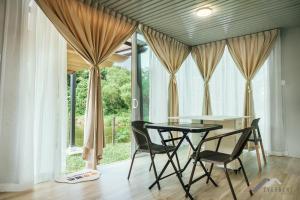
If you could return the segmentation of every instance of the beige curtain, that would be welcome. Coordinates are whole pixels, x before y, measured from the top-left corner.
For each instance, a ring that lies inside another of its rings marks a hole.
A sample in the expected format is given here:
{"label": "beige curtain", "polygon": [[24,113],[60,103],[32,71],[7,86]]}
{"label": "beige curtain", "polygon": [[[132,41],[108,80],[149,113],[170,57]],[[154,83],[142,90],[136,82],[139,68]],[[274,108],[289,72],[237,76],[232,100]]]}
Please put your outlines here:
{"label": "beige curtain", "polygon": [[84,133],[84,144],[83,159],[89,160],[89,167],[96,169],[99,159],[101,159],[104,145],[104,129],[101,92],[101,83],[100,72],[98,66],[103,62],[125,41],[132,35],[136,28],[136,23],[131,21],[125,17],[112,11],[107,10],[100,6],[100,4],[90,0],[35,0],[47,16],[72,47],[90,64],[90,72],[85,122]]}
{"label": "beige curtain", "polygon": [[209,86],[209,81],[213,73],[223,54],[226,42],[223,40],[221,41],[217,41],[192,47],[192,56],[195,62],[196,62],[201,75],[204,81],[204,93],[203,108],[203,112],[202,110],[203,115],[211,115],[212,113],[210,97]]}
{"label": "beige curtain", "polygon": [[170,37],[156,31],[146,26],[140,26],[140,30],[142,31],[144,35],[146,40],[155,54],[163,65],[164,65],[166,70],[169,72],[170,76],[168,94],[168,117],[179,116],[178,92],[177,90],[176,73],[190,52],[190,48],[186,45],[177,41]]}
{"label": "beige curtain", "polygon": [[234,38],[227,39],[228,48],[238,68],[246,80],[245,99],[244,114],[251,117],[250,119],[245,121],[245,126],[250,126],[250,121],[254,116],[254,108],[253,101],[252,86],[251,82],[256,73],[260,68],[263,64],[267,58],[271,50],[279,32],[278,30],[269,30],[271,31],[266,31]]}

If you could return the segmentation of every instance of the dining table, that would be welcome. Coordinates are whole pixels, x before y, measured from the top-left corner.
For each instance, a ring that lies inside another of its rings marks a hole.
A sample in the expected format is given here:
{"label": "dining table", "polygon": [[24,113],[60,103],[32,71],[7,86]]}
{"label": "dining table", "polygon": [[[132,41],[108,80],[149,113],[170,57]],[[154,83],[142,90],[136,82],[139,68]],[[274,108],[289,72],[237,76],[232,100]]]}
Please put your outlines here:
{"label": "dining table", "polygon": [[[238,130],[244,128],[244,124],[245,120],[252,119],[254,116],[237,116],[217,115],[188,115],[184,116],[169,117],[168,120],[174,120],[187,123],[191,123],[212,124],[218,124],[223,126],[223,128],[218,130],[212,131],[209,134],[211,137]],[[219,151],[224,153],[231,154],[234,146],[235,146],[239,138],[239,135],[234,135],[223,139],[221,147],[220,145]],[[228,164],[228,169],[232,170],[237,173],[241,169],[239,162],[236,160]],[[211,141],[204,144],[204,150],[211,150],[215,149],[217,145],[217,141]],[[198,144],[201,139],[201,135],[197,134],[192,134],[191,139],[192,143]],[[249,151],[252,147],[253,148],[249,142],[248,147]],[[243,155],[241,155],[240,159],[243,160]],[[222,167],[220,164],[215,166]]]}
{"label": "dining table", "polygon": [[[187,188],[189,184],[185,184],[182,178],[182,174],[187,168],[192,159],[190,156],[182,169],[179,170],[180,166],[176,166],[173,160],[174,157],[177,153],[179,149],[182,145],[185,140],[195,154],[198,149],[201,142],[200,140],[199,144],[193,145],[188,135],[191,134],[201,134],[203,141],[208,135],[210,131],[218,130],[223,128],[223,125],[213,124],[187,123],[173,122],[167,122],[165,123],[157,123],[149,124],[145,125],[145,128],[150,129],[155,129],[159,135],[161,140],[162,144],[165,148],[168,159],[164,166],[162,170],[155,181],[149,186],[149,190],[157,183],[163,179],[170,177],[172,175],[176,175],[187,197],[194,199],[190,193]],[[209,174],[204,166],[202,166],[205,173],[197,179],[197,181],[207,176],[212,183],[216,185],[216,184]],[[180,132],[183,134],[175,138],[168,138],[164,137],[166,133],[171,133],[173,132]],[[174,142],[175,146],[175,150],[171,152],[167,151],[167,146],[169,142]],[[170,174],[164,176],[167,168],[171,163],[172,169],[173,167],[174,172]]]}

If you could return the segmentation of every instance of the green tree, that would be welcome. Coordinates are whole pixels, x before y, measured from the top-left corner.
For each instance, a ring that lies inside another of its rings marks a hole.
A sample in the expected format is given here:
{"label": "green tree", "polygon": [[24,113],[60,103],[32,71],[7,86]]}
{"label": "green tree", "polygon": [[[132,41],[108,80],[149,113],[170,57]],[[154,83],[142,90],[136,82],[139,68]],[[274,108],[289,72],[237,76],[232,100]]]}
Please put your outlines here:
{"label": "green tree", "polygon": [[[127,112],[128,113],[130,112],[131,100],[131,75],[129,70],[119,67],[115,66],[113,67],[109,67],[101,69],[102,94],[103,108],[105,115],[109,115]],[[76,81],[77,85],[76,90],[76,115],[79,116],[84,115],[85,111],[87,97],[88,81],[89,75],[88,70],[85,70],[76,72],[76,77],[77,75]],[[70,89],[69,76],[68,78],[68,102],[70,106]]]}
{"label": "green tree", "polygon": [[149,71],[144,69],[142,71],[142,90],[143,106],[143,114],[144,120],[148,121],[149,119]]}
{"label": "green tree", "polygon": [[87,97],[87,93],[88,83],[89,73],[87,70],[83,70],[76,73],[77,76],[76,81],[77,85],[76,90],[76,115],[79,116],[84,115],[85,111]]}
{"label": "green tree", "polygon": [[101,73],[104,80],[102,82],[102,87],[104,114],[107,115],[115,114],[123,112],[129,112],[130,110],[131,98],[131,83],[130,79],[131,79],[129,70],[119,67],[109,67],[111,68],[106,68],[102,69]]}

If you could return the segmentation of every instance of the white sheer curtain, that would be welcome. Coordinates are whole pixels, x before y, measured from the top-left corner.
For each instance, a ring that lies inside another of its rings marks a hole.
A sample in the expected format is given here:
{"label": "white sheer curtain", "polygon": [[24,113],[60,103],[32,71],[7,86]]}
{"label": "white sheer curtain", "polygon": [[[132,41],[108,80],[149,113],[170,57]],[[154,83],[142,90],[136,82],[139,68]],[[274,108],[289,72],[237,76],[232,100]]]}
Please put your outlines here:
{"label": "white sheer curtain", "polygon": [[25,0],[11,0],[6,2],[6,10],[4,34],[3,56],[1,73],[0,120],[0,191],[16,191],[30,188],[33,184],[51,179],[62,172],[64,165],[65,141],[67,120],[66,91],[66,58],[67,54],[66,43],[42,12],[33,1]]}
{"label": "white sheer curtain", "polygon": [[[149,121],[156,123],[167,122],[168,120],[168,89],[169,75],[167,71],[166,71],[164,67],[157,58],[152,50],[149,48],[148,53],[149,51]],[[155,131],[150,131],[151,139],[155,142],[160,144],[160,139],[158,135]]]}
{"label": "white sheer curtain", "polygon": [[243,114],[244,90],[245,81],[243,77],[237,68],[229,52],[227,47],[225,47],[224,53],[210,81],[210,89],[211,95],[212,111],[213,115],[221,115],[242,116]]}
{"label": "white sheer curtain", "polygon": [[[283,129],[282,111],[281,78],[281,58],[280,39],[279,37],[270,55],[264,64],[255,76],[252,82],[253,86],[253,90],[255,113],[256,117],[262,118],[259,123],[266,153],[279,155],[284,154],[286,150],[285,145]],[[210,83],[210,87],[213,115],[232,115],[243,116],[244,89],[245,80],[238,70],[226,46],[223,56],[212,77]]]}
{"label": "white sheer curtain", "polygon": [[[178,90],[179,100],[179,115],[182,116],[200,115],[202,112],[202,104],[203,98],[201,97],[203,94],[203,81],[200,75],[196,65],[193,60],[191,56],[189,55],[179,70],[176,74]],[[168,122],[168,114],[167,110],[168,100],[168,81],[169,75],[160,62],[156,57],[154,53],[149,49],[149,113],[149,120],[152,122]],[[161,143],[159,137],[155,131],[150,131],[151,139],[157,143]]]}
{"label": "white sheer curtain", "polygon": [[258,73],[257,73],[252,82],[253,86],[254,105],[256,117],[261,117],[260,126],[264,144],[265,149],[269,154],[278,155],[286,155],[286,147],[285,134],[283,130],[284,125],[282,115],[282,97],[281,74],[281,41],[279,35],[276,42],[268,58]]}
{"label": "white sheer curtain", "polygon": [[202,111],[203,99],[203,94],[204,90],[203,85],[203,80],[197,67],[191,55],[189,55],[177,73],[177,81],[179,97],[179,115],[182,116],[197,116],[201,115]]}
{"label": "white sheer curtain", "polygon": [[[179,116],[198,116],[202,114],[203,103],[204,87],[204,82],[202,77],[191,55],[189,55],[177,73],[178,97],[179,95]],[[200,135],[194,134],[190,134],[191,139],[193,143],[197,144],[201,138]],[[180,119],[180,122],[187,123],[191,123],[191,120]]]}
{"label": "white sheer curtain", "polygon": [[[176,74],[178,88],[179,98],[179,110],[180,116],[186,116],[197,115],[201,114],[202,110],[203,81],[196,66],[190,54]],[[169,75],[168,74],[154,54],[150,48],[149,53],[149,63],[150,95],[149,93],[150,101],[150,106],[149,117],[150,121],[155,122],[165,122],[168,120],[167,109],[168,79]]]}
{"label": "white sheer curtain", "polygon": [[274,67],[269,65],[271,59],[273,59],[269,57],[261,68],[252,80],[254,104],[255,117],[260,118],[259,125],[260,128],[264,146],[266,152],[270,152],[270,113],[270,81],[269,70]]}

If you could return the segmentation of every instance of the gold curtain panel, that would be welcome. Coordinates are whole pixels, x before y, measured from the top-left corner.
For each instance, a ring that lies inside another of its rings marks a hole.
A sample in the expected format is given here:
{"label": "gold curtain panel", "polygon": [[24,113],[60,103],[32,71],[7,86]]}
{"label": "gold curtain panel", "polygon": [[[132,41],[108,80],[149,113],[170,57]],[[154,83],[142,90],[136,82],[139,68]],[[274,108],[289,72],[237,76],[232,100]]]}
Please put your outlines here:
{"label": "gold curtain panel", "polygon": [[214,71],[222,56],[224,52],[225,44],[226,44],[225,40],[221,40],[223,41],[217,41],[200,45],[192,47],[192,51],[191,51],[193,59],[195,61],[204,81],[204,92],[203,109],[202,113],[205,115],[211,115],[212,113],[211,102],[210,98],[209,85],[209,81]]}
{"label": "gold curtain panel", "polygon": [[[228,48],[239,70],[246,80],[245,98],[244,111],[245,116],[249,116],[254,117],[254,108],[253,101],[252,86],[251,82],[256,73],[264,63],[269,55],[276,40],[278,33],[279,35],[279,30],[269,30],[271,31],[266,31],[234,38],[227,39]],[[250,126],[250,120],[245,122],[245,126]]]}
{"label": "gold curtain panel", "polygon": [[[81,70],[85,70],[89,69],[90,65],[87,61],[82,58],[78,53],[69,46],[68,45],[67,54],[67,67],[68,73],[71,73],[76,72]],[[123,62],[128,59],[128,56],[122,55],[115,53],[110,56],[103,62],[99,65],[98,64],[99,68],[106,67],[110,67],[116,62]]]}
{"label": "gold curtain panel", "polygon": [[173,116],[178,116],[179,112],[178,93],[177,89],[176,74],[183,62],[186,58],[190,52],[190,48],[186,45],[164,34],[158,32],[146,26],[140,26],[140,29],[143,33],[146,40],[155,54],[163,65],[170,75],[169,85],[168,104],[168,116],[172,117]]}
{"label": "gold curtain panel", "polygon": [[85,0],[80,1],[76,0],[35,0],[47,16],[72,47],[90,64],[90,68],[87,103],[84,131],[84,143],[83,158],[89,161],[89,167],[96,169],[96,165],[98,164],[98,160],[102,158],[104,143],[104,127],[102,105],[100,72],[98,66],[102,63],[123,43],[129,38],[136,29],[136,23],[119,14],[104,8],[98,4],[93,3],[93,1]]}

